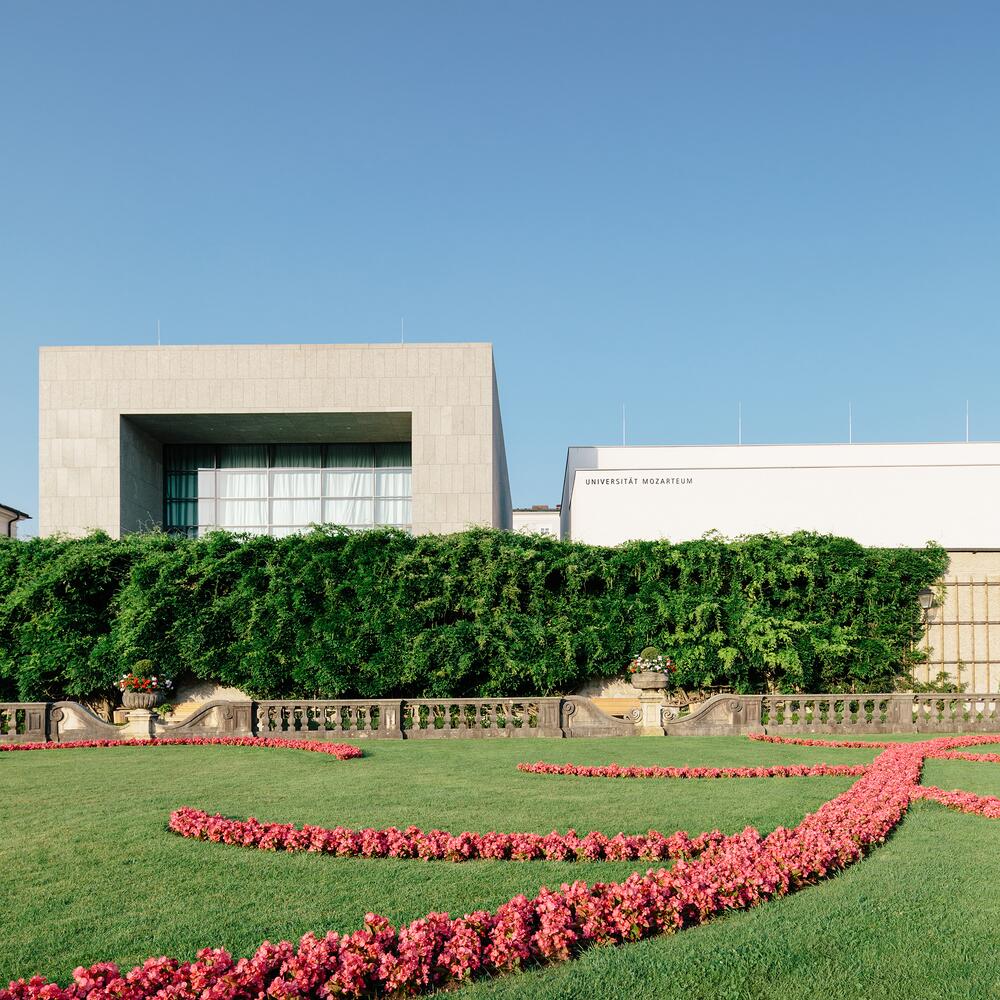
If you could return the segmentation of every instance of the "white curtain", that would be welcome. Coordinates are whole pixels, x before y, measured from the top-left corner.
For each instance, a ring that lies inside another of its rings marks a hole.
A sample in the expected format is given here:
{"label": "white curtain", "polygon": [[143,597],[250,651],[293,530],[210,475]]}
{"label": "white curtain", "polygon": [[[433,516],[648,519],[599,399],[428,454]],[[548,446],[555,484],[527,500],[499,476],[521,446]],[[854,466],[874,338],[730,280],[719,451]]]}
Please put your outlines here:
{"label": "white curtain", "polygon": [[272,524],[278,525],[304,527],[312,523],[318,523],[322,521],[322,505],[319,498],[309,499],[276,500],[272,501]]}
{"label": "white curtain", "polygon": [[376,516],[375,523],[386,525],[407,525],[411,523],[411,501],[407,499],[381,499],[376,502]]}
{"label": "white curtain", "polygon": [[213,526],[217,524],[216,517],[216,500],[203,498],[197,501],[198,509],[198,525]]}
{"label": "white curtain", "polygon": [[222,527],[238,528],[242,527],[267,526],[267,500],[239,499],[237,500],[218,500],[218,524]]}
{"label": "white curtain", "polygon": [[263,471],[245,472],[221,471],[217,473],[218,483],[218,497],[227,499],[262,498],[267,497],[267,473]]}
{"label": "white curtain", "polygon": [[198,497],[214,498],[216,495],[216,475],[215,470],[201,470],[197,471]]}
{"label": "white curtain", "polygon": [[303,471],[272,472],[272,496],[276,498],[318,498],[321,494],[320,472],[316,470]]}
{"label": "white curtain", "polygon": [[364,471],[326,471],[324,475],[325,496],[330,497],[371,497],[373,493],[373,473]]}
{"label": "white curtain", "polygon": [[408,497],[412,496],[411,475],[410,470],[394,470],[392,471],[378,471],[376,475],[376,495],[382,497]]}
{"label": "white curtain", "polygon": [[325,521],[329,523],[353,526],[371,525],[373,521],[373,501],[369,498],[360,498],[356,499],[329,500],[325,502]]}
{"label": "white curtain", "polygon": [[407,468],[336,468],[294,467],[293,458],[303,462],[316,459],[312,453],[286,456],[289,467],[280,470],[236,465],[258,457],[253,452],[234,454],[231,468],[200,471],[198,478],[198,521],[200,525],[268,532],[280,537],[304,529],[311,524],[324,522],[364,528],[375,524],[410,526],[412,519],[412,471]]}

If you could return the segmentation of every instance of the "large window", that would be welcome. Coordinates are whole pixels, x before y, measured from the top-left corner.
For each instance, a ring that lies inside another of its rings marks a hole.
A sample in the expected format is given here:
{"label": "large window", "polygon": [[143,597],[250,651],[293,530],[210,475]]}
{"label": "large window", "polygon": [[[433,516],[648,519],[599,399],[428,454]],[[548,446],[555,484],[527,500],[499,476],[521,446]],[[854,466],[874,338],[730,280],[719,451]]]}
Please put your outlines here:
{"label": "large window", "polygon": [[411,448],[409,442],[385,444],[164,445],[166,529],[193,537],[217,528],[234,531],[282,536],[305,530],[312,524],[326,523],[361,528],[390,525],[408,529],[412,521]]}

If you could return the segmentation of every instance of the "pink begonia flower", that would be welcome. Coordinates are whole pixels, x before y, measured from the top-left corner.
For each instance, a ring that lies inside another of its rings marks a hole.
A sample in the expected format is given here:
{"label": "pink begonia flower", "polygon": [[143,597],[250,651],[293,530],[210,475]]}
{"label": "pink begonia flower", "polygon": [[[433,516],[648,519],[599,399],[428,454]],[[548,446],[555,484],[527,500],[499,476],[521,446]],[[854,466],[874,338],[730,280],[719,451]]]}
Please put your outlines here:
{"label": "pink begonia flower", "polygon": [[616,764],[601,766],[584,766],[538,762],[533,764],[521,763],[517,765],[518,770],[526,773],[584,777],[639,779],[663,778],[668,779],[770,778],[775,777],[841,776],[859,777],[867,771],[869,765],[786,765],[734,768],[725,768],[641,766],[622,767]]}
{"label": "pink begonia flower", "polygon": [[357,746],[313,740],[299,740],[286,738],[238,736],[228,737],[209,737],[191,736],[153,739],[127,739],[117,740],[103,739],[60,742],[37,742],[14,744],[0,744],[0,752],[80,749],[85,748],[187,746],[219,745],[302,750],[330,755],[342,760],[363,757],[363,751]]}
{"label": "pink begonia flower", "polygon": [[[348,934],[304,935],[297,944],[264,942],[251,957],[235,960],[222,949],[203,949],[192,963],[158,956],[124,974],[111,962],[75,969],[72,983],[64,988],[36,976],[0,990],[0,1000],[152,1000],[199,997],[203,1000],[331,1000],[338,997],[409,995],[446,988],[479,975],[493,976],[531,964],[566,960],[590,945],[627,942],[692,926],[731,910],[748,908],[813,883],[857,861],[901,821],[912,799],[927,799],[982,816],[1000,818],[1000,799],[919,786],[922,764],[927,756],[1000,762],[1000,754],[952,754],[961,748],[1000,741],[1000,736],[977,735],[887,745],[850,788],[805,817],[793,830],[779,827],[766,836],[749,827],[733,836],[714,831],[691,838],[685,833],[606,836],[602,834],[471,833],[423,832],[417,828],[356,831],[228,819],[185,807],[172,813],[169,827],[180,835],[235,845],[369,857],[404,856],[463,861],[475,856],[524,860],[539,857],[596,860],[645,857],[676,858],[674,867],[635,872],[619,883],[564,883],[558,890],[542,889],[533,900],[521,894],[491,913],[480,911],[457,918],[435,912],[397,929],[377,914],[367,914],[362,928]],[[660,769],[732,777],[845,773],[835,767],[794,766],[788,768]],[[769,741],[828,746],[874,746],[869,743],[765,738]],[[646,769],[610,767],[603,770],[618,776],[643,776]],[[581,773],[571,765],[540,765],[561,774]],[[296,741],[269,741],[262,745],[286,745]],[[319,750],[324,744],[305,744],[302,749]],[[83,745],[118,745],[94,740]]]}

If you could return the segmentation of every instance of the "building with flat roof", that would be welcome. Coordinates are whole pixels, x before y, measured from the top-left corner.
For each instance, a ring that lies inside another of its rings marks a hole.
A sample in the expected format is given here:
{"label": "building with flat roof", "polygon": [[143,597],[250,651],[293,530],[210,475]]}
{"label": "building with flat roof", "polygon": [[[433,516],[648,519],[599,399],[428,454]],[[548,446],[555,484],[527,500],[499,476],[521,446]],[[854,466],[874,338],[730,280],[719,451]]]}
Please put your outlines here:
{"label": "building with flat roof", "polygon": [[948,549],[1000,549],[1000,443],[968,443],[773,445],[686,447],[571,447],[568,451],[562,498],[562,537],[605,546],[636,539],[690,540],[713,530],[730,537],[753,533],[809,530],[846,536],[871,546],[920,546],[932,539]]}
{"label": "building with flat roof", "polygon": [[321,522],[361,528],[388,524],[418,533],[459,531],[471,525],[511,527],[511,499],[492,345],[461,344],[289,345],[46,347],[40,350],[40,534],[80,535],[97,528],[113,535],[158,528],[193,536],[217,528],[283,536]]}
{"label": "building with flat roof", "polygon": [[966,443],[782,445],[683,447],[575,447],[568,450],[561,509],[563,539],[612,546],[633,539],[687,541],[716,530],[728,538],[764,532],[786,533],[807,530],[850,537],[867,546],[921,546],[932,539],[948,550],[950,564],[940,589],[924,607],[925,634],[920,644],[927,658],[913,673],[923,683],[944,674],[969,691],[1000,691],[1000,443]]}
{"label": "building with flat roof", "polygon": [[551,507],[547,505],[534,505],[526,508],[513,508],[512,527],[515,532],[523,534],[538,534],[558,540],[561,536],[561,524],[559,506]]}

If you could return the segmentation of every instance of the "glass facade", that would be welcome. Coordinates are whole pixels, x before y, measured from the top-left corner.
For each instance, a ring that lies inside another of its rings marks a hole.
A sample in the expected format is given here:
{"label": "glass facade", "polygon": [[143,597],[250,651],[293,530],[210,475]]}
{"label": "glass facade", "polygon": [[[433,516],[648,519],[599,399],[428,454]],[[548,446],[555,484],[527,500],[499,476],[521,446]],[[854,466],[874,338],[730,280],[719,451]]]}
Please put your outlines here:
{"label": "glass facade", "polygon": [[410,442],[381,444],[163,445],[165,477],[165,530],[194,537],[215,529],[283,536],[306,530],[312,524],[326,523],[361,528],[390,525],[408,530],[412,521],[412,466]]}

